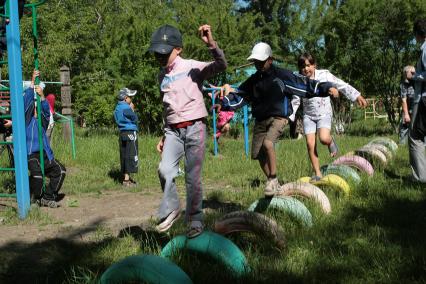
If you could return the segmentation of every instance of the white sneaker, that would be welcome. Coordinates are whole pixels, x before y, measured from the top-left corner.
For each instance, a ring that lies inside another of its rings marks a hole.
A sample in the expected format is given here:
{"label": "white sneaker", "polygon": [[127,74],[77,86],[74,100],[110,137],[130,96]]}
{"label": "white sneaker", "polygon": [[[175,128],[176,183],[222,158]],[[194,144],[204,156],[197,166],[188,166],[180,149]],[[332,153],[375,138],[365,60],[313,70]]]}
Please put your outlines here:
{"label": "white sneaker", "polygon": [[274,179],[268,179],[266,183],[266,186],[264,190],[264,195],[268,197],[273,196],[274,196],[276,192],[279,188],[280,186],[279,182],[277,178],[272,178]]}

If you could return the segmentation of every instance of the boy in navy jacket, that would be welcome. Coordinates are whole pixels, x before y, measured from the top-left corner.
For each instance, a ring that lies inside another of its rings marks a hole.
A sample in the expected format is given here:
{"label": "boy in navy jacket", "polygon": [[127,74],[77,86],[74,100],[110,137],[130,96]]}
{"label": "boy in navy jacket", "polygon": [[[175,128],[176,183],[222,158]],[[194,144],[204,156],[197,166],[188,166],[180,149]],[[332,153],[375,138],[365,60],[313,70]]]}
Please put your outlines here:
{"label": "boy in navy jacket", "polygon": [[[24,105],[25,115],[26,137],[27,152],[28,158],[28,167],[30,174],[30,179],[29,179],[31,195],[40,206],[55,208],[61,206],[57,203],[58,199],[58,193],[62,186],[66,173],[66,169],[60,162],[55,159],[46,134],[46,130],[49,123],[50,113],[48,102],[46,101],[43,93],[44,85],[42,82],[39,86],[34,86],[35,78],[39,76],[39,71],[34,71],[30,88],[24,90]],[[43,193],[43,179],[40,158],[39,131],[37,117],[38,115],[36,105],[35,92],[40,96],[42,127],[42,143],[44,163],[44,175],[49,178],[49,183]]]}
{"label": "boy in navy jacket", "polygon": [[273,196],[280,187],[276,174],[276,158],[274,145],[278,140],[288,122],[288,118],[292,113],[291,100],[293,96],[303,97],[326,96],[332,95],[338,97],[338,90],[329,83],[322,83],[308,78],[304,76],[295,74],[291,71],[273,66],[272,50],[268,44],[261,42],[253,47],[251,55],[247,59],[253,62],[256,68],[257,72],[250,77],[239,86],[239,94],[252,105],[252,114],[255,119],[255,123],[253,131],[252,148],[252,159],[257,159],[263,171],[267,178],[266,186],[264,192],[265,196]]}
{"label": "boy in navy jacket", "polygon": [[137,138],[138,126],[138,117],[134,111],[134,105],[131,98],[138,92],[135,90],[131,90],[127,88],[124,88],[119,91],[118,100],[114,113],[114,117],[120,131],[119,140],[120,158],[121,172],[123,176],[123,186],[135,186],[136,182],[130,178],[130,173],[137,173],[138,169],[138,142]]}

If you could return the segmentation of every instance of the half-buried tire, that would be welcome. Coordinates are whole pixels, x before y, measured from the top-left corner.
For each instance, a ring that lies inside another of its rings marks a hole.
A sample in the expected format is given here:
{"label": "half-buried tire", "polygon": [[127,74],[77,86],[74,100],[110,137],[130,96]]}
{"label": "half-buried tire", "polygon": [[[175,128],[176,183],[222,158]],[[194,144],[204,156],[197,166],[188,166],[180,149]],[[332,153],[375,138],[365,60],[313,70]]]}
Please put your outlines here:
{"label": "half-buried tire", "polygon": [[299,220],[303,224],[309,227],[311,227],[313,223],[311,214],[304,204],[298,200],[292,197],[286,196],[279,196],[279,195],[272,198],[262,198],[254,202],[249,206],[248,211],[252,211],[261,213],[266,211],[268,208],[272,208],[283,211],[290,214],[290,215]]}
{"label": "half-buried tire", "polygon": [[387,147],[394,153],[397,151],[398,147],[398,146],[392,139],[384,137],[378,137],[380,138],[376,138],[369,142],[369,144],[381,144]]}
{"label": "half-buried tire", "polygon": [[341,165],[341,164],[350,166],[355,168],[365,173],[370,176],[374,175],[374,170],[370,162],[364,158],[357,155],[344,155],[346,156],[342,156],[335,160],[332,164],[337,165]]}
{"label": "half-buried tire", "polygon": [[367,146],[365,146],[355,151],[355,154],[362,157],[366,159],[373,165],[376,167],[380,168],[384,168],[386,166],[387,162],[386,156],[379,150],[375,148]]}
{"label": "half-buried tire", "polygon": [[310,182],[311,177],[305,177],[299,178],[298,182],[299,181],[304,182],[309,182],[314,185],[319,186],[327,186],[340,190],[346,194],[347,195],[349,195],[351,190],[349,185],[344,179],[337,175],[331,174],[325,176],[318,181],[312,182]]}
{"label": "half-buried tire", "polygon": [[281,186],[279,191],[277,191],[277,196],[302,196],[307,198],[313,200],[319,204],[323,212],[327,214],[331,212],[331,207],[329,199],[326,195],[321,189],[314,185],[307,182],[291,182],[285,184]]}
{"label": "half-buried tire", "polygon": [[345,165],[337,165],[332,164],[328,165],[325,165],[321,167],[321,173],[325,176],[329,174],[334,174],[339,176],[346,180],[351,182],[356,185],[360,184],[361,180],[360,176],[359,175],[356,170],[355,170],[349,166]]}
{"label": "half-buried tire", "polygon": [[216,221],[214,225],[214,231],[222,235],[226,235],[237,232],[251,232],[262,238],[264,238],[270,241],[272,240],[278,248],[285,248],[285,238],[284,233],[281,227],[273,220],[266,216],[256,212],[244,211],[236,211],[224,215],[221,219]]}
{"label": "half-buried tire", "polygon": [[188,250],[186,251],[207,255],[226,266],[230,270],[233,275],[238,277],[247,274],[250,270],[246,258],[239,248],[230,240],[213,232],[205,231],[195,238],[189,239],[186,236],[182,235],[177,236],[170,241],[161,251],[161,256],[168,258],[183,250]]}
{"label": "half-buried tire", "polygon": [[168,284],[172,283],[181,284],[186,284],[193,283],[184,271],[174,263],[162,257],[151,255],[134,255],[126,258],[110,266],[102,275],[100,282],[102,284],[137,283]]}

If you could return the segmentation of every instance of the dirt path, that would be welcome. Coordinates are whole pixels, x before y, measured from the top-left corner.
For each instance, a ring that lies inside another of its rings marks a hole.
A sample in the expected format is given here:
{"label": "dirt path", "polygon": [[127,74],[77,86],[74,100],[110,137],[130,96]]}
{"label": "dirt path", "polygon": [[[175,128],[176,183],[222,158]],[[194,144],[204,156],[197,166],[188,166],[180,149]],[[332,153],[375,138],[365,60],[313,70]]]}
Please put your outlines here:
{"label": "dirt path", "polygon": [[[109,230],[115,235],[122,229],[131,226],[139,226],[142,224],[148,224],[150,218],[154,217],[162,196],[161,192],[151,193],[128,192],[122,191],[107,191],[97,195],[66,196],[61,202],[61,208],[41,208],[47,222],[38,222],[38,224],[26,224],[12,225],[2,224],[0,219],[0,245],[13,241],[30,243],[43,241],[47,239],[56,237],[71,240],[86,240],[100,228],[105,228]],[[4,202],[0,202],[4,206]]]}

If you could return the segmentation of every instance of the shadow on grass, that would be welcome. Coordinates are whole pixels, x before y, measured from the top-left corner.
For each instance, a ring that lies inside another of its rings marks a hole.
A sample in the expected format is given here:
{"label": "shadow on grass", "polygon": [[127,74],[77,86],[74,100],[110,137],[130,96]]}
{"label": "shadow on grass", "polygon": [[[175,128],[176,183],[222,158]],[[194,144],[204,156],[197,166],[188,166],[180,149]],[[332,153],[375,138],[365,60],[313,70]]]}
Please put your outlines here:
{"label": "shadow on grass", "polygon": [[333,252],[329,255],[321,253],[317,262],[308,269],[306,276],[309,281],[313,279],[319,282],[331,282],[336,283],[353,282],[356,278],[359,283],[373,282],[380,283],[384,282],[401,283],[426,281],[426,241],[426,229],[425,225],[426,215],[426,190],[417,201],[407,197],[397,196],[393,191],[386,195],[374,205],[350,205],[340,217],[324,228],[328,239],[321,239],[317,245],[324,252]]}
{"label": "shadow on grass", "polygon": [[210,199],[206,200],[203,200],[203,209],[207,208],[217,210],[221,212],[226,213],[234,211],[244,210],[244,208],[241,204],[230,202],[223,202],[216,199]]}
{"label": "shadow on grass", "polygon": [[140,242],[142,247],[145,245],[152,245],[153,243],[157,244],[162,247],[163,247],[170,241],[170,237],[167,235],[163,233],[158,233],[157,231],[151,230],[144,230],[142,227],[138,226],[132,226],[124,228],[118,233],[118,238],[122,238],[126,236],[131,236],[136,240]]}
{"label": "shadow on grass", "polygon": [[111,169],[108,173],[108,176],[112,179],[117,183],[121,183],[123,178],[123,177],[121,173],[120,169],[116,168]]}

